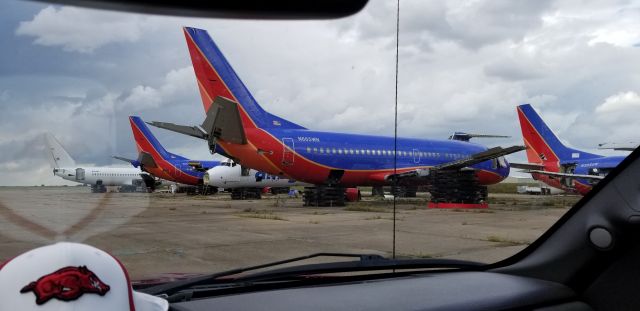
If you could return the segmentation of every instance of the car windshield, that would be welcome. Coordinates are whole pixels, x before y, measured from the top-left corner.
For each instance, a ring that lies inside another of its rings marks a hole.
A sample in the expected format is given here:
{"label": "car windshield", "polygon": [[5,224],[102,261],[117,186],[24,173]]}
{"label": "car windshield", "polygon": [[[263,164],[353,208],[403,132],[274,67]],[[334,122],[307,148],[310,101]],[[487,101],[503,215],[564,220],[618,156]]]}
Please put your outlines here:
{"label": "car windshield", "polygon": [[[322,20],[246,20],[191,18],[127,13],[12,0],[1,4],[0,123],[0,263],[36,247],[60,241],[82,242],[103,249],[121,260],[134,280],[159,280],[211,273],[321,252],[371,254],[400,259],[443,258],[492,263],[512,256],[533,242],[624,159],[638,145],[639,80],[640,13],[637,2],[513,1],[400,1],[398,37],[395,1],[371,1],[361,12],[345,18]],[[316,261],[347,260],[325,257]]]}

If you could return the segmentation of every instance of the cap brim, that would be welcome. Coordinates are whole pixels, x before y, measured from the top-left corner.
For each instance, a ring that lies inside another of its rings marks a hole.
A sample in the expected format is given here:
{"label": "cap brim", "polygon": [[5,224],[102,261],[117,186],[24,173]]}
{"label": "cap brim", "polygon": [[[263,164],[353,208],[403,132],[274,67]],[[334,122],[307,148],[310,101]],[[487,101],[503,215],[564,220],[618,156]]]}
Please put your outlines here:
{"label": "cap brim", "polygon": [[167,311],[169,307],[169,304],[167,300],[147,294],[133,291],[133,298],[136,311]]}

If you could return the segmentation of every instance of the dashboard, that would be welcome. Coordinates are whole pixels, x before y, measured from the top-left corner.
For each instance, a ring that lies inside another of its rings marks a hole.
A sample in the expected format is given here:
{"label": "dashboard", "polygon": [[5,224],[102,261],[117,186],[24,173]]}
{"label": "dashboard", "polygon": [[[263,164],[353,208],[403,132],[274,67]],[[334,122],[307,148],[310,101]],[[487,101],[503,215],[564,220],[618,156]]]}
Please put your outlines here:
{"label": "dashboard", "polygon": [[314,286],[237,294],[171,304],[171,310],[182,311],[226,310],[509,310],[513,309],[540,310],[593,310],[586,304],[577,300],[576,293],[568,287],[558,283],[531,278],[491,272],[438,272],[412,276],[327,286]]}

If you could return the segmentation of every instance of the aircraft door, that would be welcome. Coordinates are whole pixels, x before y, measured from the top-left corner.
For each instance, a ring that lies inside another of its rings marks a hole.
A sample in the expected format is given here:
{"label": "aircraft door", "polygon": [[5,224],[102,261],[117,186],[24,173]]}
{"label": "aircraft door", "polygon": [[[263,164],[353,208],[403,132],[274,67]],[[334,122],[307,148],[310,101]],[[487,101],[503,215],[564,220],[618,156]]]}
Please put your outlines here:
{"label": "aircraft door", "polygon": [[79,181],[85,180],[85,170],[82,168],[77,168],[76,171],[75,178],[78,182]]}
{"label": "aircraft door", "polygon": [[282,138],[283,145],[283,149],[282,164],[286,166],[290,166],[293,165],[294,161],[294,154],[293,150],[295,150],[294,140],[291,138]]}
{"label": "aircraft door", "polygon": [[418,149],[413,149],[413,153],[414,163],[420,163],[421,157],[420,158],[420,153]]}

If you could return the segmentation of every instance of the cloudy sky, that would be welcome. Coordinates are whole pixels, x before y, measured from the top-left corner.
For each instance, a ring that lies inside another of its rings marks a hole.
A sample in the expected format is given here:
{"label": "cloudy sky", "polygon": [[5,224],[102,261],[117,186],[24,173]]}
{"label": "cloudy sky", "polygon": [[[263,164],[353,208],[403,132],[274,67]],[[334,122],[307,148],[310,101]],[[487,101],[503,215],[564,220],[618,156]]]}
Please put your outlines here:
{"label": "cloudy sky", "polygon": [[[321,21],[251,21],[195,19],[108,12],[11,0],[0,4],[0,108],[0,185],[61,184],[53,175],[43,154],[42,133],[49,131],[58,137],[78,163],[101,165],[117,164],[110,155],[136,156],[127,116],[138,115],[146,119],[190,124],[202,122],[203,113],[181,26],[192,26],[207,29],[259,102],[270,112],[313,129],[387,135],[393,135],[395,1],[372,1],[361,13],[345,19]],[[400,30],[399,135],[424,138],[446,138],[453,130],[512,135],[511,139],[484,141],[491,145],[521,144],[515,105],[531,102],[561,137],[575,148],[594,149],[601,142],[639,141],[640,121],[640,3],[624,1],[521,1],[503,0],[438,1],[402,0]],[[204,142],[154,128],[153,132],[169,150],[195,159],[211,158]],[[523,154],[510,157],[511,161],[524,161]]]}

